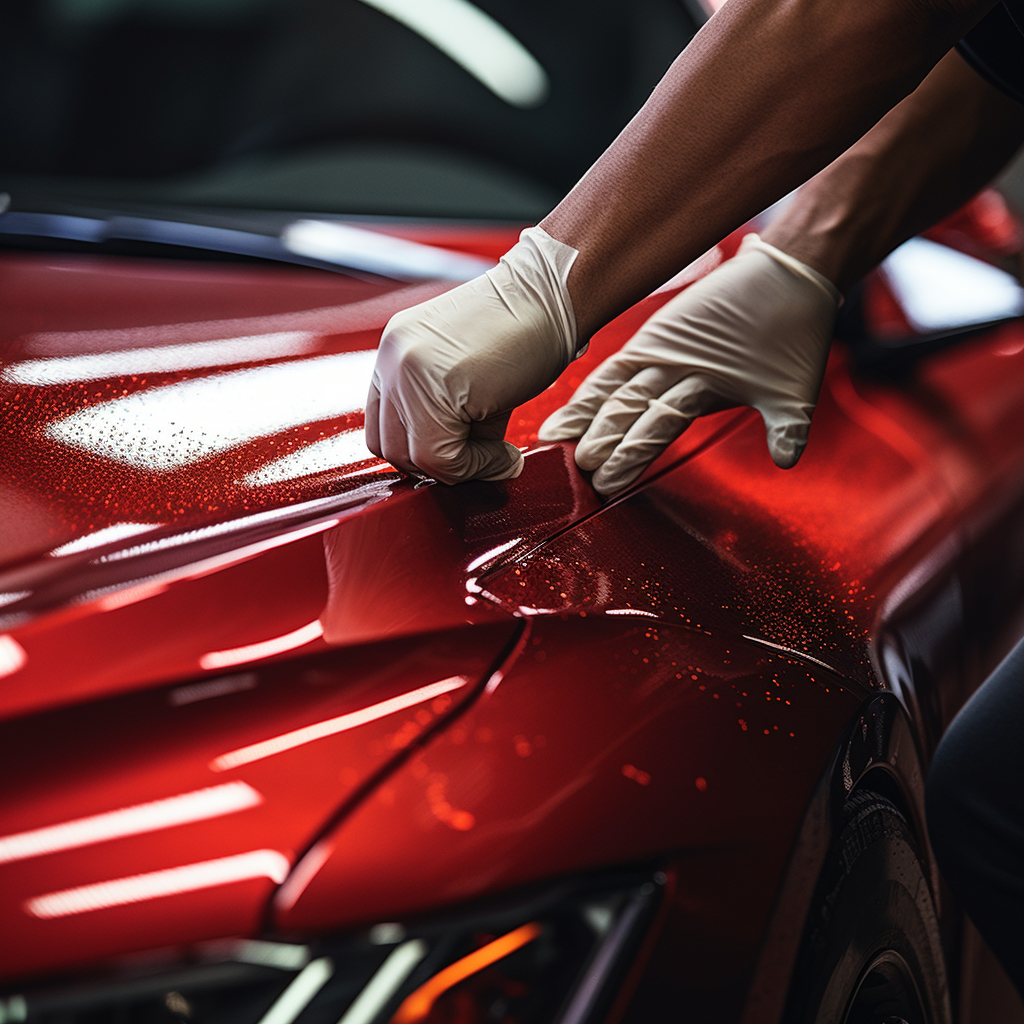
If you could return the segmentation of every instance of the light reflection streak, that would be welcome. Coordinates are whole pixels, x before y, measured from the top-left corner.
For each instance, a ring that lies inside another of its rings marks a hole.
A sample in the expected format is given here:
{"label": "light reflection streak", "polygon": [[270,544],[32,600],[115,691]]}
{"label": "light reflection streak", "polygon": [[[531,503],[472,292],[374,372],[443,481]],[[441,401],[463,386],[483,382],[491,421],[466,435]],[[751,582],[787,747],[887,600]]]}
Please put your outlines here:
{"label": "light reflection streak", "polygon": [[262,795],[244,782],[236,781],[170,797],[114,810],[32,830],[0,837],[0,864],[87,846],[114,839],[147,833],[193,822],[219,817],[262,804]]}
{"label": "light reflection streak", "polygon": [[334,973],[333,961],[327,957],[321,957],[312,961],[296,976],[264,1015],[260,1019],[258,1024],[292,1024],[299,1016]]}
{"label": "light reflection streak", "polygon": [[[112,610],[162,594],[172,583],[184,580],[194,580],[241,563],[262,553],[328,530],[340,521],[334,518],[277,536],[188,565],[181,568],[134,581],[127,588],[121,585],[88,592],[80,599],[85,602],[96,600],[98,608],[105,611]],[[166,546],[173,546],[176,538],[169,538]],[[162,548],[161,542],[151,546],[153,550]]]}
{"label": "light reflection streak", "polygon": [[479,568],[490,560],[506,552],[522,541],[522,538],[518,537],[496,547],[491,549],[472,561],[465,569],[466,572],[471,572]]}
{"label": "light reflection streak", "polygon": [[262,486],[298,478],[330,470],[335,470],[369,460],[381,461],[366,447],[364,429],[360,429],[343,432],[308,445],[297,451],[268,463],[243,478],[242,484],[248,486]]}
{"label": "light reflection streak", "polygon": [[282,735],[223,754],[209,763],[212,770],[224,771],[265,758],[308,743],[355,728],[463,687],[470,681],[466,676],[453,676],[359,710],[291,731]]}
{"label": "light reflection streak", "polygon": [[532,632],[532,623],[528,618],[524,623],[524,627],[513,649],[502,664],[497,667],[485,685],[484,693],[490,695],[499,687],[504,680],[507,671],[517,663],[525,648]]}
{"label": "light reflection streak", "polygon": [[18,592],[10,592],[0,593],[0,607],[19,601],[31,595],[32,591],[20,591]]}
{"label": "light reflection streak", "polygon": [[0,678],[11,675],[23,668],[27,661],[27,655],[23,647],[11,635],[0,635]]}
{"label": "light reflection streak", "polygon": [[114,377],[145,375],[259,361],[272,358],[302,355],[315,349],[318,338],[316,334],[303,331],[286,331],[268,334],[154,347],[140,348],[29,360],[8,366],[0,375],[0,379],[13,383],[41,386],[99,380]]}
{"label": "light reflection streak", "polygon": [[1001,356],[1010,357],[1018,355],[1024,351],[1024,340],[1017,340],[1008,342],[1001,344],[995,348],[995,354]]}
{"label": "light reflection streak", "polygon": [[492,268],[495,262],[463,253],[415,242],[410,240],[333,221],[300,219],[287,226],[281,234],[282,245],[294,253],[329,262],[345,263],[354,246],[360,251],[362,269],[398,278],[445,278],[458,281],[468,281]]}
{"label": "light reflection streak", "polygon": [[262,849],[226,857],[67,889],[32,898],[25,902],[24,909],[34,917],[50,919],[68,916],[202,890],[236,882],[265,878],[279,884],[287,877],[290,865],[288,858],[278,850]]}
{"label": "light reflection streak", "polygon": [[124,522],[114,524],[68,542],[53,549],[49,552],[49,556],[56,557],[77,553],[88,550],[156,529],[163,524]]}
{"label": "light reflection streak", "polygon": [[914,238],[897,248],[881,265],[882,272],[913,328],[920,333],[935,332],[1024,315],[1024,290],[1012,275],[989,264],[943,245],[923,238]]}
{"label": "light reflection streak", "polygon": [[657,614],[651,611],[629,608],[608,608],[603,610],[603,613],[609,615],[634,616],[658,618]]}
{"label": "light reflection streak", "polygon": [[274,904],[276,910],[283,913],[291,909],[296,903],[312,880],[328,861],[334,852],[334,843],[329,839],[322,839],[316,843],[297,863],[286,880],[275,893]]}
{"label": "light reflection streak", "polygon": [[[168,582],[151,578],[144,581],[138,581],[135,585],[125,588],[118,588],[97,599],[97,609],[104,612],[114,611],[160,595],[168,589]],[[96,595],[87,595],[87,600]]]}
{"label": "light reflection streak", "polygon": [[173,706],[177,707],[220,696],[252,689],[258,685],[258,678],[255,672],[231,675],[178,687],[169,693],[169,703]]}
{"label": "light reflection streak", "polygon": [[362,0],[368,5],[386,14],[426,39],[502,99],[512,105],[527,108],[538,106],[547,98],[550,88],[547,73],[520,41],[499,23],[467,0]]}
{"label": "light reflection streak", "polygon": [[413,939],[398,945],[389,955],[337,1024],[373,1024],[384,1007],[399,989],[414,969],[428,953],[428,945],[421,939]]}
{"label": "light reflection streak", "polygon": [[375,350],[361,350],[233,371],[148,389],[80,410],[48,424],[45,434],[53,440],[144,471],[165,472],[183,468],[252,440],[320,420],[327,420],[362,410],[376,356]]}
{"label": "light reflection streak", "polygon": [[[211,526],[187,531],[106,554],[95,560],[103,563],[121,560],[189,544],[226,534],[239,532],[250,527],[280,520],[280,509],[271,511],[215,524]],[[283,535],[286,539],[292,539],[328,529],[338,523],[339,519],[332,519]],[[368,489],[365,486],[349,493],[350,498]]]}
{"label": "light reflection streak", "polygon": [[271,967],[281,970],[297,971],[306,966],[310,958],[310,947],[298,944],[254,939],[246,939],[234,941],[229,940],[232,959],[238,962]]}
{"label": "light reflection streak", "polygon": [[847,374],[833,374],[828,378],[827,386],[835,402],[850,420],[894,450],[906,460],[909,465],[920,472],[922,476],[927,476],[932,457],[928,449],[897,420],[861,396]]}
{"label": "light reflection streak", "polygon": [[803,661],[808,661],[820,667],[837,676],[843,675],[837,668],[807,653],[792,647],[781,645],[757,636],[743,634],[743,639]]}
{"label": "light reflection streak", "polygon": [[206,653],[199,658],[200,667],[204,669],[216,669],[265,658],[307,645],[323,635],[323,627],[318,619],[298,629],[278,637],[236,648]]}

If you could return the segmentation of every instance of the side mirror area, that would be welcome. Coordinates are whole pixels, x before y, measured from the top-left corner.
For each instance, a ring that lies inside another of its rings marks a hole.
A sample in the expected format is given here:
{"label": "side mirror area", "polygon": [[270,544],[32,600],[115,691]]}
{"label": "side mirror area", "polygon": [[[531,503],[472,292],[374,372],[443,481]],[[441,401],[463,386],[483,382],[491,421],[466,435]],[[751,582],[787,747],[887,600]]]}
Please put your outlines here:
{"label": "side mirror area", "polygon": [[850,292],[837,320],[836,336],[848,344],[856,368],[865,375],[895,379],[907,376],[920,358],[972,337],[999,324],[1024,316],[1024,288],[1014,275],[987,261],[919,236],[903,244]]}

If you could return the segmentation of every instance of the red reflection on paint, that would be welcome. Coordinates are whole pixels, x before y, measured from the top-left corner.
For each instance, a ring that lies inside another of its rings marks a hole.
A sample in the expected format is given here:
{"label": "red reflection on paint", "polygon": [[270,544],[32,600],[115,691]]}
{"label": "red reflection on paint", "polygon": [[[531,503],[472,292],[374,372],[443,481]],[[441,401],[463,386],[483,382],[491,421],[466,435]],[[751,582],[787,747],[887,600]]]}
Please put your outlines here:
{"label": "red reflection on paint", "polygon": [[463,687],[470,681],[464,676],[451,677],[359,710],[289,732],[273,738],[228,752],[212,760],[209,767],[216,771],[226,771],[332,735],[347,731]]}
{"label": "red reflection on paint", "polygon": [[60,851],[78,848],[114,839],[156,831],[175,826],[222,816],[256,806],[262,802],[262,795],[244,782],[238,781],[135,805],[32,830],[0,837],[0,863],[6,863]]}
{"label": "red reflection on paint", "polygon": [[201,668],[211,670],[237,665],[270,657],[305,646],[323,635],[323,627],[319,619],[284,635],[253,644],[227,650],[208,652],[200,657],[199,662]]}
{"label": "red reflection on paint", "polygon": [[33,916],[45,919],[63,917],[190,892],[257,878],[266,878],[280,884],[287,876],[290,865],[288,858],[278,851],[265,849],[228,857],[76,887],[33,898],[25,902],[25,910]]}
{"label": "red reflection on paint", "polygon": [[10,675],[20,670],[27,662],[27,656],[22,646],[13,637],[3,634],[0,638],[0,677]]}

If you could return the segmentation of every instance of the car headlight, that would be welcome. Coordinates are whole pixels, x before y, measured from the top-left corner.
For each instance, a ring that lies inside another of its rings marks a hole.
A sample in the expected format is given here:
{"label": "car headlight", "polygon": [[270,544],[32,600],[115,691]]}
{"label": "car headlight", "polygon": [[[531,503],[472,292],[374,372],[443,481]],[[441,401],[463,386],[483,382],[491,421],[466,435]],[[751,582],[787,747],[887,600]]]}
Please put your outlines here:
{"label": "car headlight", "polygon": [[114,977],[86,984],[36,990],[0,997],[0,1024],[279,1024],[577,1024],[599,1020],[614,997],[659,904],[666,879],[662,872],[645,870],[564,883],[507,902],[419,924],[379,924],[360,934],[302,944],[256,940],[237,940],[200,944],[186,958],[138,960]]}

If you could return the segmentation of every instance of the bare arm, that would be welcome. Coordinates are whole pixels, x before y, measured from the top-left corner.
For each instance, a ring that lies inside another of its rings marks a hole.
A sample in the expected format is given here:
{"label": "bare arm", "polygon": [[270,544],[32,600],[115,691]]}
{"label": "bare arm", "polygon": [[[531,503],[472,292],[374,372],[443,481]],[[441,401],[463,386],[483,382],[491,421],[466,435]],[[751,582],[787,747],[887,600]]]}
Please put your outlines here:
{"label": "bare arm", "polygon": [[955,209],[997,173],[1024,138],[1022,107],[986,83],[953,52],[945,56],[914,93],[897,105],[854,145],[812,179],[752,246],[746,240],[738,255],[664,305],[626,345],[588,377],[569,404],[547,420],[540,430],[544,439],[582,438],[574,454],[581,468],[594,471],[593,486],[603,493],[613,493],[635,480],[651,460],[697,417],[733,405],[749,405],[762,412],[771,456],[780,467],[793,466],[803,449],[831,341],[839,287],[845,289],[908,237]]}
{"label": "bare arm", "polygon": [[[646,104],[570,194],[487,275],[392,318],[382,337],[367,406],[367,445],[401,468],[452,483],[467,479],[505,479],[521,472],[522,455],[502,440],[511,410],[551,382],[593,332],[752,216],[835,160],[917,87],[960,37],[994,5],[995,0],[730,0],[676,60]],[[766,344],[753,360],[750,337],[725,339],[721,302],[688,334],[680,325],[694,320],[684,309],[666,333],[687,336],[677,345],[625,347],[621,362],[586,383],[587,398],[573,403],[557,425],[544,424],[550,437],[586,436],[577,449],[577,462],[598,472],[594,485],[610,491],[627,483],[694,417],[728,405],[747,404],[760,409],[770,432],[771,452],[779,465],[794,465],[804,446],[828,347],[838,294],[828,280],[778,247],[762,244],[710,275],[705,290],[735,289],[749,300],[744,274],[768,278],[777,321],[796,319],[795,330],[768,332],[789,339],[791,351],[779,352]],[[868,253],[867,237],[879,222],[869,220],[862,233],[849,236],[851,252]],[[596,413],[623,377],[610,418]],[[962,192],[978,173],[964,171],[949,194]],[[699,307],[702,291],[694,285],[685,304]],[[897,216],[897,234],[920,217]],[[796,289],[805,301],[781,301]],[[827,226],[808,205],[810,219]]]}
{"label": "bare arm", "polygon": [[802,188],[789,208],[763,233],[764,240],[818,270],[843,290],[859,279],[899,244],[958,208],[987,183],[1003,168],[1024,140],[1024,108],[985,81],[953,51],[940,62],[918,89],[887,114],[873,129]]}
{"label": "bare arm", "polygon": [[706,25],[674,63],[645,105],[575,188],[541,224],[548,233],[580,251],[567,281],[581,341],[744,221],[806,180],[854,143],[892,107],[914,89],[957,40],[994,5],[992,0],[732,0]]}

